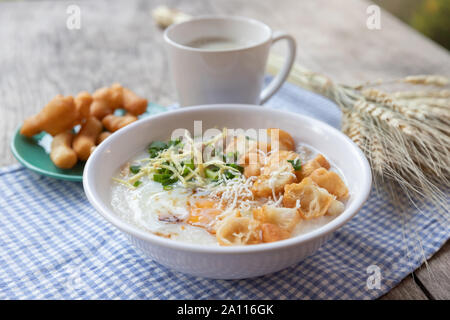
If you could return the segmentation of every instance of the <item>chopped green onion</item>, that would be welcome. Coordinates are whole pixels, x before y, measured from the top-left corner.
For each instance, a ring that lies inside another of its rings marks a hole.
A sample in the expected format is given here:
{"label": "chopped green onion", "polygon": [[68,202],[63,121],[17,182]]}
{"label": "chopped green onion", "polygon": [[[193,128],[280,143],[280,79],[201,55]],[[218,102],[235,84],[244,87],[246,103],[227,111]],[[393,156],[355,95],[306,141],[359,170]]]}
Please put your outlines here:
{"label": "chopped green onion", "polygon": [[242,166],[232,163],[230,164],[226,164],[226,165],[235,169],[239,170],[239,172],[243,173],[244,169]]}
{"label": "chopped green onion", "polygon": [[148,151],[151,159],[152,158],[156,158],[158,155],[158,151],[154,149],[150,149]]}
{"label": "chopped green onion", "polygon": [[205,176],[210,179],[215,180],[217,180],[219,175],[219,171],[217,170],[214,171],[213,169],[207,168],[205,170]]}
{"label": "chopped green onion", "polygon": [[[172,171],[166,168],[159,168],[157,172],[161,174],[172,174]],[[170,163],[166,162],[162,163],[165,165],[170,165]]]}
{"label": "chopped green onion", "polygon": [[173,188],[173,186],[171,185],[165,185],[164,187],[163,185],[163,190],[167,190],[166,191],[174,189]]}
{"label": "chopped green onion", "polygon": [[173,175],[171,174],[155,174],[154,173],[153,178],[154,181],[162,183],[164,181],[168,180]]}
{"label": "chopped green onion", "polygon": [[216,172],[220,170],[221,169],[217,166],[215,165],[211,165],[207,168],[213,171],[214,172]]}
{"label": "chopped green onion", "polygon": [[290,163],[291,163],[295,171],[297,171],[301,170],[301,163],[300,159],[296,159],[294,160],[286,160]]}
{"label": "chopped green onion", "polygon": [[223,174],[226,178],[227,179],[233,179],[236,175],[232,172],[228,170],[226,170]]}
{"label": "chopped green onion", "polygon": [[175,183],[178,181],[178,178],[174,178],[172,179],[167,179],[162,181],[161,183],[163,186],[167,186]]}
{"label": "chopped green onion", "polygon": [[154,141],[149,145],[148,150],[150,157],[150,158],[154,158],[158,156],[159,152],[168,148],[168,146],[165,142],[159,141]]}
{"label": "chopped green onion", "polygon": [[130,171],[134,174],[136,174],[140,171],[141,167],[142,166],[135,165],[133,165],[129,167]]}
{"label": "chopped green onion", "polygon": [[181,139],[178,138],[174,140],[170,140],[167,145],[169,146],[167,147],[176,146],[181,143]]}
{"label": "chopped green onion", "polygon": [[[170,185],[178,181],[178,178],[173,178],[173,172],[170,170],[166,168],[162,168],[158,169],[157,173],[153,174],[153,180],[160,183],[164,186]],[[168,163],[164,163],[167,164],[168,166]]]}
{"label": "chopped green onion", "polygon": [[155,141],[153,142],[149,145],[150,150],[151,149],[162,150],[167,149],[168,145],[165,142],[161,141]]}
{"label": "chopped green onion", "polygon": [[225,158],[224,156],[224,161],[228,162],[229,161],[236,162],[238,158],[238,153],[237,151],[235,152],[228,152],[226,156]]}
{"label": "chopped green onion", "polygon": [[135,182],[134,182],[133,186],[136,187],[137,187],[142,184],[142,181],[138,180]]}
{"label": "chopped green onion", "polygon": [[188,163],[185,163],[184,165],[185,167],[182,173],[182,176],[186,176],[187,175],[196,168],[195,167],[195,166],[193,162],[192,161]]}

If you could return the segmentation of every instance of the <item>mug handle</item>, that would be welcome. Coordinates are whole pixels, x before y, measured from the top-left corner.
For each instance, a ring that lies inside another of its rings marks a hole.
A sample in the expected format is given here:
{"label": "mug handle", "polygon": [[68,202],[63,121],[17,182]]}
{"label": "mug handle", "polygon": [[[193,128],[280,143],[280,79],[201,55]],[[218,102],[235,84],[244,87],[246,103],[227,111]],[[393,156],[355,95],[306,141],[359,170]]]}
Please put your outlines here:
{"label": "mug handle", "polygon": [[272,45],[276,42],[280,40],[287,40],[288,48],[287,56],[283,66],[279,73],[272,80],[266,88],[261,92],[260,99],[260,104],[264,103],[279,89],[289,75],[290,71],[295,60],[296,50],[296,43],[294,38],[290,35],[284,32],[275,31],[272,36]]}

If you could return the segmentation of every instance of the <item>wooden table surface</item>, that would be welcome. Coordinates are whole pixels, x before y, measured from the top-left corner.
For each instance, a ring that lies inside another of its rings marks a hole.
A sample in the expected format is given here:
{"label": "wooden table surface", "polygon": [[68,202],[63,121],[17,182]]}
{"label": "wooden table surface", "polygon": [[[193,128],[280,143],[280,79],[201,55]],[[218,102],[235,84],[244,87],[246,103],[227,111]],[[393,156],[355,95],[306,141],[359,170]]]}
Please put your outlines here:
{"label": "wooden table surface", "polygon": [[[404,24],[386,12],[381,12],[381,30],[369,30],[366,26],[367,15],[366,10],[370,3],[363,0],[323,0],[309,1],[287,0],[232,0],[148,1],[144,0],[128,1],[24,1],[0,2],[0,166],[16,163],[9,149],[9,143],[14,131],[21,123],[24,118],[38,111],[56,94],[75,94],[82,90],[91,91],[114,82],[119,82],[154,101],[164,105],[177,101],[168,73],[168,64],[164,50],[161,32],[153,23],[150,12],[157,5],[164,4],[178,8],[192,15],[216,13],[247,16],[262,20],[275,29],[285,30],[295,36],[298,44],[297,61],[312,70],[323,72],[338,81],[353,84],[367,80],[396,78],[412,74],[437,73],[450,75],[450,57],[447,51]],[[385,295],[382,299],[450,299],[450,246],[448,242],[427,264],[402,281],[398,286]],[[77,4],[81,10],[81,29],[69,30],[66,26],[68,4]]]}

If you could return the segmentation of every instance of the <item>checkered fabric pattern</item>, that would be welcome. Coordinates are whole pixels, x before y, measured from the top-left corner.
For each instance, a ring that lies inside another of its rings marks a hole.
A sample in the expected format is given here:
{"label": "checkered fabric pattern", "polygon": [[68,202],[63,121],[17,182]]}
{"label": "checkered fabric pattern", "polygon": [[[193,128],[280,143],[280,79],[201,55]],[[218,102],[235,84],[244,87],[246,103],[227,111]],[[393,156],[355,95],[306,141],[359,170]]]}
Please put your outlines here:
{"label": "checkered fabric pattern", "polygon": [[[239,280],[211,280],[188,276],[170,270],[143,256],[132,247],[123,234],[99,216],[86,200],[81,183],[61,181],[37,175],[18,165],[0,168],[0,299],[371,299],[376,298],[388,291],[435,253],[450,236],[450,226],[446,212],[442,212],[426,203],[422,204],[421,210],[412,207],[399,213],[387,200],[385,196],[374,191],[362,210],[349,222],[335,233],[333,237],[312,256],[297,265],[276,273],[253,279]],[[267,107],[276,107],[304,113],[325,120],[335,126],[339,125],[339,114],[335,105],[327,100],[286,83],[280,92],[272,99]]]}

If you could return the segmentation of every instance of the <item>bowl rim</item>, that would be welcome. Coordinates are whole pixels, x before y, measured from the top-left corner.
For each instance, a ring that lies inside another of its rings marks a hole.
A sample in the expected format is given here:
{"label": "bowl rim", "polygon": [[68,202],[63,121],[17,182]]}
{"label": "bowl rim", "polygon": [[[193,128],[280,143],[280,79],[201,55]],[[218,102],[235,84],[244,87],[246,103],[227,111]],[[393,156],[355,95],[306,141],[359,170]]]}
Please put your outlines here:
{"label": "bowl rim", "polygon": [[[127,126],[119,130],[97,147],[86,163],[83,174],[83,187],[88,200],[101,216],[120,230],[132,236],[158,246],[188,252],[222,254],[240,254],[270,251],[297,246],[323,237],[335,231],[346,223],[356,215],[370,194],[372,182],[372,175],[369,163],[364,154],[351,139],[338,130],[323,122],[301,114],[254,105],[238,104],[216,104],[214,105],[205,105],[182,108],[143,119]],[[100,154],[115,143],[118,137],[150,122],[157,121],[162,118],[166,118],[178,114],[185,114],[196,111],[214,112],[218,110],[227,109],[231,111],[243,110],[242,108],[258,112],[262,108],[276,115],[287,115],[302,118],[342,139],[355,151],[362,166],[361,179],[363,180],[362,187],[355,196],[354,201],[337,217],[319,228],[298,236],[275,242],[244,246],[211,246],[187,243],[164,238],[141,229],[121,219],[111,210],[100,201],[93,185],[93,171]]]}

